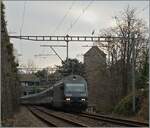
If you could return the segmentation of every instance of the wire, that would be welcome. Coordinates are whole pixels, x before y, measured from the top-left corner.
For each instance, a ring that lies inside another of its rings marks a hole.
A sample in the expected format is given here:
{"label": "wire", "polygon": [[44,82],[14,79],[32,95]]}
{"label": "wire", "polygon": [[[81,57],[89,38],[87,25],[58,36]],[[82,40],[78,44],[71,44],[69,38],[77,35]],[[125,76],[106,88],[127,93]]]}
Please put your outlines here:
{"label": "wire", "polygon": [[146,6],[140,10],[135,13],[138,14],[139,14],[144,11],[150,6],[148,5]]}
{"label": "wire", "polygon": [[76,1],[73,1],[71,5],[68,10],[62,18],[61,20],[56,27],[53,33],[55,35],[56,32],[62,24],[69,13],[73,7]]}
{"label": "wire", "polygon": [[142,9],[141,12],[145,10],[150,6],[148,5]]}
{"label": "wire", "polygon": [[[63,23],[70,12],[74,5],[76,1],[73,1],[68,10],[65,14],[57,25],[53,33],[51,34],[55,35],[56,32],[60,27]],[[57,42],[58,44],[58,41]]]}
{"label": "wire", "polygon": [[24,23],[25,12],[26,8],[26,4],[27,0],[26,2],[25,0],[24,5],[22,17],[22,21],[20,29],[20,37],[21,35]]}
{"label": "wire", "polygon": [[68,33],[78,21],[80,18],[87,10],[94,1],[95,0],[91,0],[93,1],[90,1],[88,5],[82,10],[82,14],[81,12],[80,14],[77,18],[76,20],[75,18],[75,21],[71,23],[70,27],[68,28],[66,33]]}
{"label": "wire", "polygon": [[[26,7],[26,2],[28,1],[24,1],[23,11],[22,16],[22,22],[20,28],[20,36],[21,36],[23,28],[24,22],[25,13]],[[21,45],[19,46],[21,50],[22,57],[19,59],[22,59],[23,61],[23,52],[22,43],[20,42],[19,44]],[[22,60],[20,60],[20,61],[21,61]]]}

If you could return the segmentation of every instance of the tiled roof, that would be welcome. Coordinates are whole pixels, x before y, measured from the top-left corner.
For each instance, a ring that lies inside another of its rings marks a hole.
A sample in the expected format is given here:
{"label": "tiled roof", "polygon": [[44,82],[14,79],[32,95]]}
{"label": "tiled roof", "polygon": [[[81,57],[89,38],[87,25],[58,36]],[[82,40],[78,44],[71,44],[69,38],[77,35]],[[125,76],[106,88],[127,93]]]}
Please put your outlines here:
{"label": "tiled roof", "polygon": [[96,46],[91,46],[93,47],[89,49],[84,55],[84,56],[88,56],[94,49],[94,51],[96,54],[100,54],[105,57],[107,55],[105,53]]}

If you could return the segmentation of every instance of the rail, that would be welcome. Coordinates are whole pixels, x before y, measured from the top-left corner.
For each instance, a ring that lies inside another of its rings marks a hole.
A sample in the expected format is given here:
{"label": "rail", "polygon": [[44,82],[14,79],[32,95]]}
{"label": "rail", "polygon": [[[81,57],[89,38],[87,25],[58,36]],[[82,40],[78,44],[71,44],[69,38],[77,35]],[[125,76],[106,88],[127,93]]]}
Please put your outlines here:
{"label": "rail", "polygon": [[108,116],[97,114],[82,113],[81,112],[80,116],[91,118],[96,120],[100,120],[116,124],[124,126],[137,127],[148,127],[149,125],[149,123],[143,122],[141,122],[130,120],[117,118]]}
{"label": "rail", "polygon": [[[70,118],[65,118],[63,117],[52,113],[46,109],[42,108],[44,107],[31,106],[33,107],[28,107],[31,112],[40,119],[48,124],[48,125],[56,127],[68,126],[75,127],[88,127],[88,126],[82,123],[75,121],[68,119]],[[51,117],[55,118],[55,120],[52,120]]]}

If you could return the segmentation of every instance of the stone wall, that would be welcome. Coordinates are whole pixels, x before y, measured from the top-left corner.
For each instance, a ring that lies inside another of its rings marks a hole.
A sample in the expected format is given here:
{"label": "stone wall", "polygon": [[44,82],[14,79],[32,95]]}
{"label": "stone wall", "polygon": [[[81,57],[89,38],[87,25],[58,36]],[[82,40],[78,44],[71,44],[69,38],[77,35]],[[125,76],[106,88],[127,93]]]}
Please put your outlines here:
{"label": "stone wall", "polygon": [[17,73],[17,63],[15,63],[15,58],[13,54],[13,46],[10,42],[7,31],[6,26],[6,24],[4,18],[4,6],[1,2],[1,111],[2,125],[5,126],[5,122],[7,119],[12,117],[15,111],[19,109],[18,104],[19,106],[19,98],[20,92],[19,79]]}

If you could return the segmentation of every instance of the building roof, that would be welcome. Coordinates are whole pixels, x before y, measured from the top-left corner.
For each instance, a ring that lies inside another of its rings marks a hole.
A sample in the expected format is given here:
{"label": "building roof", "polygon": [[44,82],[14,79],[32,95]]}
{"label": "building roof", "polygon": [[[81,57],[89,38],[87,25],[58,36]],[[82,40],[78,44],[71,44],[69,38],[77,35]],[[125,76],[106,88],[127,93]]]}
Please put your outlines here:
{"label": "building roof", "polygon": [[20,74],[20,81],[28,81],[35,82],[39,82],[40,80],[36,75],[32,74]]}
{"label": "building roof", "polygon": [[91,54],[92,51],[93,53],[93,50],[96,54],[101,55],[104,57],[106,57],[106,54],[96,46],[92,46],[84,55],[85,56],[87,56]]}

